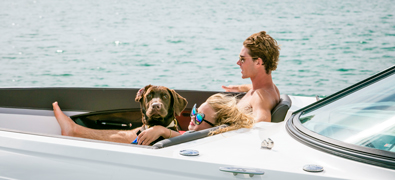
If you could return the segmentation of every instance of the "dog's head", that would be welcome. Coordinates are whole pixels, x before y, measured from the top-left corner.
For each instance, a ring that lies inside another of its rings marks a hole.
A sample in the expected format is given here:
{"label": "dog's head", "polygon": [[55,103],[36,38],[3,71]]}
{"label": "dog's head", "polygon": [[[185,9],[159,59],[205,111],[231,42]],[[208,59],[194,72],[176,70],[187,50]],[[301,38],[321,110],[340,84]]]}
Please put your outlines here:
{"label": "dog's head", "polygon": [[150,126],[159,125],[166,127],[173,121],[176,115],[179,116],[180,114],[185,108],[187,104],[187,100],[181,96],[173,90],[163,86],[158,86],[148,85],[138,91],[135,100],[136,102],[140,102],[141,109],[143,116],[143,124]]}

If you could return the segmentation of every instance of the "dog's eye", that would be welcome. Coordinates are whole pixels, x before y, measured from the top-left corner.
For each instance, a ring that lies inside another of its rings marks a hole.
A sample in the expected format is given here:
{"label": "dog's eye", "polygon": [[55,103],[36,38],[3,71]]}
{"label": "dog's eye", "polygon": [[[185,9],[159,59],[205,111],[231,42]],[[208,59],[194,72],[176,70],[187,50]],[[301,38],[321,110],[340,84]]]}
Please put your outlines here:
{"label": "dog's eye", "polygon": [[165,99],[168,99],[168,95],[163,95],[164,100]]}
{"label": "dog's eye", "polygon": [[150,94],[146,96],[148,97],[146,98],[151,99],[152,98],[152,94]]}

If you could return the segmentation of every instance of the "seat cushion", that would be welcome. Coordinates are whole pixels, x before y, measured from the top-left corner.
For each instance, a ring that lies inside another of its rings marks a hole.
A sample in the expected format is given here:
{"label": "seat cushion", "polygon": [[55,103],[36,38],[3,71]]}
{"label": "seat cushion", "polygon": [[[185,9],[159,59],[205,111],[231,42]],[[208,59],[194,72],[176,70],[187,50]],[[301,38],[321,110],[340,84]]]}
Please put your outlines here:
{"label": "seat cushion", "polygon": [[280,96],[280,102],[272,109],[271,114],[271,122],[280,122],[284,121],[284,119],[288,111],[292,104],[291,100],[289,96],[285,94],[281,95]]}

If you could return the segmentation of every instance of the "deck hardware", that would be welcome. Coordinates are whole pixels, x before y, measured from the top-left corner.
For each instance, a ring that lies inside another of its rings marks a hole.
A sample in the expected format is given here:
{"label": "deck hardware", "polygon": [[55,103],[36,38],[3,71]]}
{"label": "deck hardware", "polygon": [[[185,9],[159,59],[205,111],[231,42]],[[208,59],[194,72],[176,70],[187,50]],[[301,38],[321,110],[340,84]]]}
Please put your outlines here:
{"label": "deck hardware", "polygon": [[186,150],[182,150],[180,151],[180,155],[187,156],[198,156],[199,155],[199,151],[195,150],[188,149]]}
{"label": "deck hardware", "polygon": [[303,171],[304,170],[308,172],[322,172],[324,169],[322,166],[313,164],[308,164],[310,165],[306,165],[303,167]]}
{"label": "deck hardware", "polygon": [[274,142],[269,138],[265,139],[264,139],[261,144],[261,148],[263,148],[271,150],[273,147],[274,146]]}
{"label": "deck hardware", "polygon": [[247,174],[251,177],[253,177],[255,175],[264,175],[264,171],[261,169],[251,168],[247,168],[231,167],[220,167],[219,169],[220,171],[233,173],[234,177],[235,176],[238,174]]}

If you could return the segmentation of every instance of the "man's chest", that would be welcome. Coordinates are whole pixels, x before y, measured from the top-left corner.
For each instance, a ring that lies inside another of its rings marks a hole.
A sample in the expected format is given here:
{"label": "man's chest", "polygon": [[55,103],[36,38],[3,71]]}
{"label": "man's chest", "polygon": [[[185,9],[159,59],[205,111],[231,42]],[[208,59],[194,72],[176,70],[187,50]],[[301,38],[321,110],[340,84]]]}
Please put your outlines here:
{"label": "man's chest", "polygon": [[247,108],[251,108],[251,104],[250,106],[251,99],[252,97],[250,93],[247,93],[242,99],[241,98],[237,104],[237,107],[241,110],[243,110]]}

